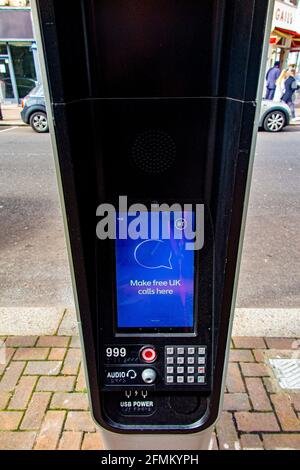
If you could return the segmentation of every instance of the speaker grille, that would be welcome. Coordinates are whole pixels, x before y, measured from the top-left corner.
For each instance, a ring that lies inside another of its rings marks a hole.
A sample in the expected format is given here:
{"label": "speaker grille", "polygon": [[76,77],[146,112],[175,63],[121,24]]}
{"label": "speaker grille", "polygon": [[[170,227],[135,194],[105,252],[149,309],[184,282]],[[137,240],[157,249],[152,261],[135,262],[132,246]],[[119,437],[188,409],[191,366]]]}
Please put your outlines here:
{"label": "speaker grille", "polygon": [[132,147],[132,158],[136,166],[141,170],[149,174],[156,174],[164,172],[171,167],[175,159],[176,153],[176,146],[174,141],[170,135],[160,130],[157,130],[148,130],[138,135],[135,140]]}

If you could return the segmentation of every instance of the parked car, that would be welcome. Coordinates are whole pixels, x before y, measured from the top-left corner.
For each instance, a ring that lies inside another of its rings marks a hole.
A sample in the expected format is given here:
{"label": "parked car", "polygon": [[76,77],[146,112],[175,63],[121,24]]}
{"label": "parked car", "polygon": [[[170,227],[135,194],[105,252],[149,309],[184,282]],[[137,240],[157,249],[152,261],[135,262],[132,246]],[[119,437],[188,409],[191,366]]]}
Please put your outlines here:
{"label": "parked car", "polygon": [[289,106],[283,101],[279,102],[275,102],[270,100],[262,100],[259,124],[259,128],[269,132],[278,132],[282,130],[286,126],[290,124],[291,114]]}
{"label": "parked car", "polygon": [[[24,97],[30,93],[33,88],[37,86],[37,82],[33,79],[25,77],[17,76],[15,78],[18,91],[19,97]],[[8,77],[2,78],[2,80],[5,84],[6,96],[10,97],[14,96],[14,93],[12,84],[10,76]]]}
{"label": "parked car", "polygon": [[49,132],[49,128],[46,110],[44,94],[42,85],[40,84],[33,88],[30,92],[26,97],[22,99],[22,108],[21,115],[22,119],[26,124],[30,124],[33,129],[37,132],[42,133]]}

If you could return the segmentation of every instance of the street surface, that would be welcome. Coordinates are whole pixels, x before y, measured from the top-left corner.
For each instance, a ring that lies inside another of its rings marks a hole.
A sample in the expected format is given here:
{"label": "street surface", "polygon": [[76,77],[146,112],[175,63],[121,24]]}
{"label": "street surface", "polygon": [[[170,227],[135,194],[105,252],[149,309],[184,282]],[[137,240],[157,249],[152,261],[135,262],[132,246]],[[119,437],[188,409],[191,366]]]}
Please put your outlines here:
{"label": "street surface", "polygon": [[[10,128],[0,129],[0,212],[1,222],[0,245],[0,282],[1,290],[0,307],[11,307],[72,305],[72,295],[65,243],[49,134],[40,135],[32,131],[30,127]],[[259,133],[256,154],[239,286],[237,307],[252,308],[300,307],[300,264],[299,241],[300,219],[300,126],[290,128],[280,134]]]}

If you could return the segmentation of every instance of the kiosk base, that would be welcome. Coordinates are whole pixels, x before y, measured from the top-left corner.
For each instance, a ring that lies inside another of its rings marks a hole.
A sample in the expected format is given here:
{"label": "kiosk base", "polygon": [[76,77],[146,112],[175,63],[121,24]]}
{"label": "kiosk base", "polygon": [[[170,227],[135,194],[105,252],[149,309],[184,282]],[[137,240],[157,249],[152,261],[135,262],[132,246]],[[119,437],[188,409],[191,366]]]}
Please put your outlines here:
{"label": "kiosk base", "polygon": [[101,429],[101,434],[105,450],[188,450],[209,450],[212,436],[213,426],[201,432],[192,434],[185,434],[183,439],[183,434],[122,434],[114,433]]}

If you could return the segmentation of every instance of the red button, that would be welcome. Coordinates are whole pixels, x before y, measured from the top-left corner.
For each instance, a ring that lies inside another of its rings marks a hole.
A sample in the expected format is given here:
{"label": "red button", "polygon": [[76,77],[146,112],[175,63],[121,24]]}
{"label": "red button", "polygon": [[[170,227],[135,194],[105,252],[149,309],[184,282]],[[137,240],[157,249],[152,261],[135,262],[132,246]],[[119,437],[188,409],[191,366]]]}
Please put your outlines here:
{"label": "red button", "polygon": [[141,357],[143,361],[147,363],[151,363],[155,361],[157,357],[157,354],[154,348],[148,347],[147,347],[141,350]]}

